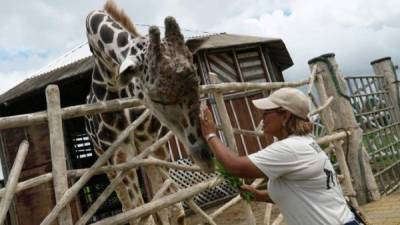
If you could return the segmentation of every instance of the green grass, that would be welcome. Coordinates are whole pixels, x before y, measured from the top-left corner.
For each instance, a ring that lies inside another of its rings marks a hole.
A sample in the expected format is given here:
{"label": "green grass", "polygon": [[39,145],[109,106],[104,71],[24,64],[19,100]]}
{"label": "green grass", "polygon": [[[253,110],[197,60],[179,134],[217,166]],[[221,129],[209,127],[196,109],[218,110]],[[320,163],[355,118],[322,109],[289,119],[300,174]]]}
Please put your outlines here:
{"label": "green grass", "polygon": [[[227,172],[225,168],[215,159],[214,158],[214,163],[216,167],[216,169],[220,176],[224,178],[224,179],[230,187],[234,188],[239,190],[242,185],[244,184],[243,180],[234,176]],[[242,192],[242,197],[248,202],[249,202],[254,199],[254,197],[252,193],[248,192]]]}

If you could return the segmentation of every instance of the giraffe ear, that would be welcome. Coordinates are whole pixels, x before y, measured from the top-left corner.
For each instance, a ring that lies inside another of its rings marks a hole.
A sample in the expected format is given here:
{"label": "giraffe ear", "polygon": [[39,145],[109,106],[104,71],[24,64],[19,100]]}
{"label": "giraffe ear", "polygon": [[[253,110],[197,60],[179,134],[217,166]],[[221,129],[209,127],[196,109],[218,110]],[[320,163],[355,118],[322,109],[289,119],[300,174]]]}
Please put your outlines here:
{"label": "giraffe ear", "polygon": [[126,58],[121,64],[119,67],[119,73],[117,77],[117,80],[120,84],[125,85],[129,83],[133,77],[138,75],[137,71],[138,67],[137,62],[129,58]]}

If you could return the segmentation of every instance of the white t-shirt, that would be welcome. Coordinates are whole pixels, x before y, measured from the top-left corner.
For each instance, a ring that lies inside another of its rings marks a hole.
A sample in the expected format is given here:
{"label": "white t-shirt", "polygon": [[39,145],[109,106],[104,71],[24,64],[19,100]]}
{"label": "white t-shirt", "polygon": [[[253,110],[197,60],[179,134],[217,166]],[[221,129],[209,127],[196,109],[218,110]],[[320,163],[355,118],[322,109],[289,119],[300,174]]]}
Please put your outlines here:
{"label": "white t-shirt", "polygon": [[276,203],[284,217],[288,225],[342,225],[352,220],[353,216],[344,199],[341,188],[332,165],[329,159],[312,137],[308,136],[289,136],[288,138],[274,143],[259,152],[249,155],[248,158],[269,178],[268,185],[268,191],[271,199]]}

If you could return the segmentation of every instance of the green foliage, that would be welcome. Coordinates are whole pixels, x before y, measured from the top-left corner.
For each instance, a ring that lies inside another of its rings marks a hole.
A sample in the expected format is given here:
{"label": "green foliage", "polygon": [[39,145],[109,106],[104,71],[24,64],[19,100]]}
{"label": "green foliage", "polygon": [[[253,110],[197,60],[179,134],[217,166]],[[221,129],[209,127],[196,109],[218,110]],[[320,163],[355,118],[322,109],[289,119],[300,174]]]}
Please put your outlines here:
{"label": "green foliage", "polygon": [[[220,176],[222,176],[229,186],[236,189],[240,189],[240,187],[244,184],[243,180],[236,177],[235,177],[226,171],[226,170],[215,158],[214,160],[214,164],[216,167],[216,169]],[[249,202],[254,199],[254,197],[252,193],[245,191],[247,192],[243,192],[242,190],[242,197],[248,202]]]}

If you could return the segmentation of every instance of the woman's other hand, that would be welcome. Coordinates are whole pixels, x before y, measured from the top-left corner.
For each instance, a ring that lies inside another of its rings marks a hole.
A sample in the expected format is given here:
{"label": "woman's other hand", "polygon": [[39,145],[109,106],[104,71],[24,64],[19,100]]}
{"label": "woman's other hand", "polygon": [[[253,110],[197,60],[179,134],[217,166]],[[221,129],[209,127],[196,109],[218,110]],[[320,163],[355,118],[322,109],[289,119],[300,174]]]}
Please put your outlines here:
{"label": "woman's other hand", "polygon": [[204,107],[202,111],[202,116],[200,116],[200,123],[202,131],[203,137],[205,137],[211,133],[216,133],[215,123],[214,123],[212,114],[209,109],[208,107]]}
{"label": "woman's other hand", "polygon": [[245,184],[241,186],[239,190],[242,197],[244,192],[249,192],[253,195],[254,199],[254,201],[267,202],[273,203],[273,202],[270,198],[268,192],[264,190],[258,190],[255,186],[251,185],[249,185]]}

